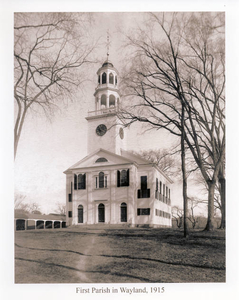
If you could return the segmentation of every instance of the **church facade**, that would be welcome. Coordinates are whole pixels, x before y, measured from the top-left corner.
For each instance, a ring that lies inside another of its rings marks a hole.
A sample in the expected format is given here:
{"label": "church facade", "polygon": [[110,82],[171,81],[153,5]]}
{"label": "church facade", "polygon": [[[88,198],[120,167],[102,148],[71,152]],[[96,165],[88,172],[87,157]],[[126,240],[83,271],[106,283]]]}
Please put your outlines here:
{"label": "church facade", "polygon": [[66,206],[67,214],[66,218],[67,226],[74,225],[107,224],[118,224],[130,226],[172,227],[171,210],[171,191],[172,181],[155,165],[139,156],[127,151],[127,133],[117,116],[117,109],[120,103],[120,95],[118,89],[118,72],[114,67],[112,63],[107,60],[97,72],[98,78],[98,85],[95,90],[95,110],[88,113],[87,119],[88,123],[88,155],[65,171],[66,177]]}

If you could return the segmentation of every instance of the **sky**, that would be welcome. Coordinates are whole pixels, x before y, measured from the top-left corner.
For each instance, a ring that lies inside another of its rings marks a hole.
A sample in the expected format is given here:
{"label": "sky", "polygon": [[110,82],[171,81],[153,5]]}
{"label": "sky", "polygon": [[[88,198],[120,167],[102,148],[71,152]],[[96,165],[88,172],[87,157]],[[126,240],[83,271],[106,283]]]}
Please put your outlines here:
{"label": "sky", "polygon": [[[107,32],[109,29],[110,40],[109,59],[119,71],[119,76],[123,64],[122,47],[124,40],[123,36],[117,32],[119,24],[122,31],[125,32],[142,21],[145,14],[137,13],[93,13],[94,23],[90,29],[91,37],[95,39],[99,39],[99,45],[94,54],[100,62],[91,66],[88,76],[89,81],[83,84],[82,88],[78,93],[74,95],[74,101],[60,106],[60,109],[49,119],[41,112],[29,114],[24,125],[18,148],[17,156],[15,162],[15,194],[26,196],[25,201],[29,203],[37,203],[40,210],[44,213],[54,212],[57,207],[58,203],[65,204],[65,174],[62,173],[69,167],[87,155],[87,122],[85,118],[88,112],[94,110],[94,104],[95,102],[93,94],[97,83],[97,77],[96,73],[106,59],[107,49],[106,45],[107,37]],[[138,151],[152,149],[167,148],[171,143],[171,135],[163,131],[145,131],[145,125],[137,124],[130,127],[128,134],[128,150]],[[181,198],[177,196],[179,204]]]}
{"label": "sky", "polygon": [[[98,62],[90,66],[86,73],[87,77],[87,81],[83,83],[81,89],[73,95],[73,102],[69,101],[61,104],[56,112],[49,119],[41,112],[28,114],[23,129],[19,144],[14,168],[15,190],[15,194],[24,196],[27,203],[38,203],[40,212],[45,213],[55,212],[59,204],[64,205],[66,200],[65,197],[65,170],[89,154],[87,151],[87,121],[85,118],[88,112],[94,110],[94,106],[95,100],[93,95],[98,79],[96,73],[107,57],[107,32],[109,32],[110,47],[109,48],[109,59],[114,65],[119,72],[119,78],[125,61],[125,52],[123,46],[125,43],[125,36],[121,33],[126,33],[136,27],[143,24],[146,17],[145,13],[93,13],[93,21],[89,31],[89,35],[91,39],[98,40],[98,45],[94,52],[94,57]],[[174,137],[165,130],[152,130],[148,131],[146,125],[138,123],[132,125],[128,131],[128,143],[127,144],[128,150],[132,150],[137,152],[152,149],[166,149],[175,143]],[[172,178],[175,182],[171,192],[172,198],[172,205],[176,205],[182,207],[182,185],[180,181],[176,181]],[[188,196],[196,196],[200,195],[201,187],[197,186],[194,182],[189,181],[188,186]],[[197,213],[201,213],[206,211],[206,206],[202,206]],[[201,195],[204,200],[206,195]]]}

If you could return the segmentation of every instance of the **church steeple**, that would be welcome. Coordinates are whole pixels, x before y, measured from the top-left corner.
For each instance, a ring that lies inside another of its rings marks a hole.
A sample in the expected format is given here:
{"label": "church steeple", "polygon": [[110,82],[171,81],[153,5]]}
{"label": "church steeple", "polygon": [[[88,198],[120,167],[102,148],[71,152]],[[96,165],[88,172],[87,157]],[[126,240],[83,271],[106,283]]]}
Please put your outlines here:
{"label": "church steeple", "polygon": [[107,35],[107,58],[97,72],[98,79],[98,83],[95,89],[94,98],[95,96],[95,110],[89,112],[86,118],[88,122],[88,152],[89,154],[99,148],[105,149],[117,154],[121,154],[121,149],[126,149],[126,141],[123,126],[117,115],[117,111],[119,106],[120,98],[118,87],[118,72],[113,63],[109,61],[109,35]]}
{"label": "church steeple", "polygon": [[95,109],[96,111],[101,110],[110,109],[114,108],[117,109],[119,102],[120,97],[118,89],[118,72],[117,70],[109,60],[106,60],[102,65],[102,67],[97,71],[98,79],[98,86],[97,86],[94,94],[95,98]]}

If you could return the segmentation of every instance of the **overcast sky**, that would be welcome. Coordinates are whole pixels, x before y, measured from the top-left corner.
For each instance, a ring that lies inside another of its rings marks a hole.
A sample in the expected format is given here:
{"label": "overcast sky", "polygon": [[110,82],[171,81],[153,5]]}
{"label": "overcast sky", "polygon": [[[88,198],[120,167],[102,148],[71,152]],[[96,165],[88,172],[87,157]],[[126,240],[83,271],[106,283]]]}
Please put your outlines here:
{"label": "overcast sky", "polygon": [[[95,54],[101,63],[96,64],[91,67],[88,74],[89,81],[85,83],[81,91],[75,95],[75,101],[61,106],[60,108],[50,120],[42,113],[28,115],[24,125],[18,149],[17,157],[15,163],[15,191],[20,194],[25,195],[27,202],[35,202],[39,204],[41,212],[48,213],[54,211],[58,202],[65,204],[65,175],[63,171],[87,155],[87,122],[85,119],[87,112],[94,109],[94,98],[93,94],[97,83],[97,77],[96,73],[106,59],[107,47],[106,49],[107,31],[109,28],[110,40],[110,52],[109,58],[120,73],[123,59],[122,54],[122,46],[124,42],[123,35],[118,33],[118,25],[123,32],[143,22],[144,14],[140,13],[94,13],[94,22],[90,30],[92,37],[96,39],[100,38],[99,42],[100,46],[96,49]],[[172,137],[166,132],[158,131],[143,132],[145,128],[140,125],[131,126],[128,135],[128,149],[136,151],[151,149],[166,148],[171,144]],[[180,202],[177,196],[177,202]]]}

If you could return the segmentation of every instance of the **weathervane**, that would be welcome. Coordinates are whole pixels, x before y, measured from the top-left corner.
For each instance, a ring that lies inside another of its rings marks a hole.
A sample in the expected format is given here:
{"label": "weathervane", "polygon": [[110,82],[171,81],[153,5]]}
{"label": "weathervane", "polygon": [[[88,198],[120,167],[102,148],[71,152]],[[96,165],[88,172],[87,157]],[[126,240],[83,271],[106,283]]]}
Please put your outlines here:
{"label": "weathervane", "polygon": [[109,57],[109,49],[110,45],[109,36],[109,30],[107,30],[107,44],[106,42],[107,48],[107,61]]}

